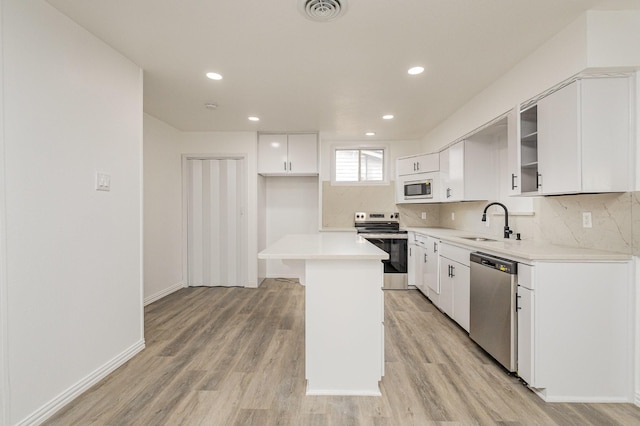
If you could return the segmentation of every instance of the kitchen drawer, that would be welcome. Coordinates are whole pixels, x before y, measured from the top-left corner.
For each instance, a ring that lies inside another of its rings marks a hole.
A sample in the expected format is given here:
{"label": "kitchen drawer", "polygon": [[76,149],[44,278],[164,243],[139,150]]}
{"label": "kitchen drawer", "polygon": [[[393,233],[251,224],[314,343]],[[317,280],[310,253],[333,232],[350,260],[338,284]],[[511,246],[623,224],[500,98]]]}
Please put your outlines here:
{"label": "kitchen drawer", "polygon": [[415,243],[423,247],[426,247],[427,243],[427,236],[422,234],[417,234],[416,232],[415,237]]}
{"label": "kitchen drawer", "polygon": [[444,243],[439,244],[439,253],[441,257],[445,257],[466,266],[470,266],[470,255],[471,251],[468,249]]}
{"label": "kitchen drawer", "polygon": [[517,269],[518,267],[518,276],[517,274],[518,285],[532,290],[534,289],[533,278],[533,267],[529,265],[523,263],[519,263]]}

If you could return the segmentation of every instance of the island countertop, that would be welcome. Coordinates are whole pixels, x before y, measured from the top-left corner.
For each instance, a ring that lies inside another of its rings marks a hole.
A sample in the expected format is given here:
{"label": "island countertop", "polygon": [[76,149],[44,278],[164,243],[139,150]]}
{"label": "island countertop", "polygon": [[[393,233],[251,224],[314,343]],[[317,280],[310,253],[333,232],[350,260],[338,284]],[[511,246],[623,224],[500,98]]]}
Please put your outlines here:
{"label": "island countertop", "polygon": [[304,234],[293,234],[287,235],[267,247],[258,254],[258,259],[305,260],[385,260],[389,258],[388,254],[363,238],[351,232],[332,232],[330,233]]}

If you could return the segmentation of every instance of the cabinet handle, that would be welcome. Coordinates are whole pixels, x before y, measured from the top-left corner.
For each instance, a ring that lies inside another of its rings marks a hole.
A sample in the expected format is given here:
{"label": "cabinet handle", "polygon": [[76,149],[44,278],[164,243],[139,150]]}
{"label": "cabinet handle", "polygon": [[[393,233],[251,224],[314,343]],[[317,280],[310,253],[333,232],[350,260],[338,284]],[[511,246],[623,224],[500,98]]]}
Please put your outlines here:
{"label": "cabinet handle", "polygon": [[413,171],[416,171],[416,164],[414,161],[413,166]]}
{"label": "cabinet handle", "polygon": [[523,309],[520,307],[522,306],[519,306],[518,302],[521,297],[520,295],[516,295],[516,311]]}
{"label": "cabinet handle", "polygon": [[288,170],[287,169],[286,161],[284,161],[284,171]]}
{"label": "cabinet handle", "polygon": [[452,264],[450,267],[451,267],[451,277],[455,277],[455,268]]}
{"label": "cabinet handle", "polygon": [[451,196],[451,188],[447,188],[446,193],[446,198],[450,198]]}
{"label": "cabinet handle", "polygon": [[437,251],[437,244],[435,241],[433,244],[433,250],[435,254]]}
{"label": "cabinet handle", "polygon": [[292,171],[292,164],[293,163],[289,162],[289,171]]}
{"label": "cabinet handle", "polygon": [[512,174],[511,180],[512,180],[511,184],[512,190],[515,190],[517,187],[517,185],[515,185],[515,178],[518,177],[514,174]]}
{"label": "cabinet handle", "polygon": [[420,169],[420,165],[419,162],[416,162],[417,167],[417,171],[421,170]]}
{"label": "cabinet handle", "polygon": [[410,246],[409,249],[409,256],[412,256],[412,251]]}
{"label": "cabinet handle", "polygon": [[541,188],[541,175],[540,173],[536,173],[536,188]]}
{"label": "cabinet handle", "polygon": [[425,252],[424,257],[424,263],[427,263],[427,255]]}

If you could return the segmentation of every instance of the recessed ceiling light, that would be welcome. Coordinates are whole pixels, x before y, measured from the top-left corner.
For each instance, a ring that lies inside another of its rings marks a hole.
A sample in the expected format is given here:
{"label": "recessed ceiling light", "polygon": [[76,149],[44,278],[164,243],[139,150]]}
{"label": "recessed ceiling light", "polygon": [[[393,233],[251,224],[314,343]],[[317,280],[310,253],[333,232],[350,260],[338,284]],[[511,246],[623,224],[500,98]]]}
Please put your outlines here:
{"label": "recessed ceiling light", "polygon": [[214,103],[205,103],[204,105],[206,109],[213,110],[217,109],[218,105]]}
{"label": "recessed ceiling light", "polygon": [[374,132],[367,132],[366,131],[365,136],[375,136],[376,133]]}
{"label": "recessed ceiling light", "polygon": [[260,118],[255,116],[251,116],[247,118],[251,121],[252,121],[256,122],[260,120]]}
{"label": "recessed ceiling light", "polygon": [[213,72],[210,72],[206,73],[206,75],[209,79],[216,80],[220,80],[222,79],[222,75],[218,73]]}
{"label": "recessed ceiling light", "polygon": [[383,115],[382,118],[386,120],[389,120],[394,118],[394,115],[390,114],[386,114],[388,115]]}
{"label": "recessed ceiling light", "polygon": [[408,70],[408,74],[413,75],[417,75],[422,73],[423,71],[424,73],[424,67],[418,66],[414,67],[413,67]]}

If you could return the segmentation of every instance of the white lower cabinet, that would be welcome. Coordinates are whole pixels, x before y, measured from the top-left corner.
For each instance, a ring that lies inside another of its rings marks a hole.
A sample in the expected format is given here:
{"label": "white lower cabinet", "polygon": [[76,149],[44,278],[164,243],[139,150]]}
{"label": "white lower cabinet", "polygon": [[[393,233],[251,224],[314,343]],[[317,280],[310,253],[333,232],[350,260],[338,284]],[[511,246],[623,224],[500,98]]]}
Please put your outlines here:
{"label": "white lower cabinet", "polygon": [[632,313],[633,309],[631,270],[630,262],[532,262],[532,265],[518,264],[518,374],[547,402],[631,402],[633,398],[633,375],[628,373],[633,369]]}
{"label": "white lower cabinet", "polygon": [[427,266],[427,258],[426,243],[427,237],[417,233],[415,237],[414,256],[413,262],[415,270],[415,285],[423,294],[427,295],[427,283],[425,277]]}
{"label": "white lower cabinet", "polygon": [[426,240],[425,252],[427,261],[423,273],[423,278],[425,282],[426,294],[434,304],[438,305],[440,289],[439,272],[439,257],[438,252],[439,240],[429,235]]}
{"label": "white lower cabinet", "polygon": [[407,264],[407,282],[409,286],[414,286],[418,287],[416,278],[417,274],[416,255],[416,250],[415,233],[409,231],[408,235],[407,248],[408,255]]}
{"label": "white lower cabinet", "polygon": [[428,263],[427,252],[423,245],[417,245],[416,250],[417,257],[416,259],[418,275],[417,280],[417,287],[423,294],[427,295],[427,289],[426,272]]}
{"label": "white lower cabinet", "polygon": [[439,240],[432,237],[417,233],[410,232],[408,236],[409,239],[408,244],[409,253],[408,260],[408,284],[413,285],[417,288],[438,307],[440,288],[438,264],[439,266],[438,248]]}
{"label": "white lower cabinet", "polygon": [[460,247],[442,243],[440,245],[439,275],[440,279],[440,292],[439,296],[438,307],[468,332],[469,328],[470,306],[470,274],[469,259],[470,251]]}
{"label": "white lower cabinet", "polygon": [[534,318],[534,311],[533,268],[529,265],[520,263],[518,267],[517,309],[517,373],[522,379],[532,387],[537,387],[535,379],[533,360],[533,349],[535,345],[534,339],[535,335],[533,330]]}

